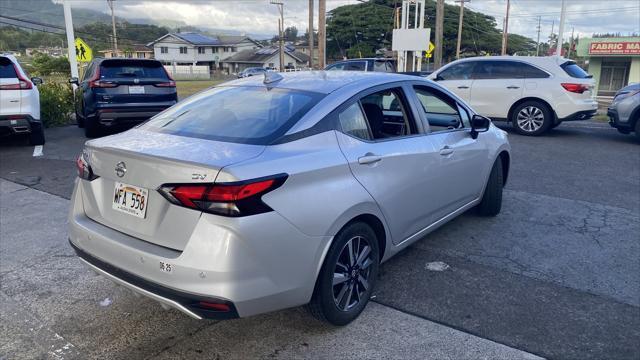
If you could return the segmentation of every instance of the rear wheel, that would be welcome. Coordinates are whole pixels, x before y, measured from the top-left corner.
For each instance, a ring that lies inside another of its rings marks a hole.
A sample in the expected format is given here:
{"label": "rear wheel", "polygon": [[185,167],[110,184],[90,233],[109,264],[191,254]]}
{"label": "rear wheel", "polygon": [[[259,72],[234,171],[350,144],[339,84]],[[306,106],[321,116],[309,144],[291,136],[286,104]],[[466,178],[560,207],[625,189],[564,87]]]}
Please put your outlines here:
{"label": "rear wheel", "polygon": [[640,141],[640,116],[638,119],[636,119],[635,127],[634,132],[635,130],[635,135],[637,140]]}
{"label": "rear wheel", "polygon": [[533,101],[526,101],[519,105],[513,110],[511,120],[516,132],[522,135],[532,136],[536,136],[541,134],[548,130],[552,125],[553,121],[552,114],[549,108],[541,102],[531,100]]}
{"label": "rear wheel", "polygon": [[102,130],[101,132],[100,126],[96,118],[89,118],[89,117],[85,119],[84,124],[85,136],[88,138],[95,138],[101,136]]}
{"label": "rear wheel", "polygon": [[75,116],[77,125],[80,128],[84,128],[84,118],[82,117],[76,112]]}
{"label": "rear wheel", "polygon": [[317,280],[313,296],[308,308],[312,315],[318,319],[336,325],[345,325],[356,319],[366,306],[374,288],[378,272],[379,260],[379,252],[377,239],[374,231],[367,224],[360,222],[355,222],[344,228],[336,237],[328,252]]}
{"label": "rear wheel", "polygon": [[483,216],[495,216],[501,212],[502,196],[504,181],[503,183],[503,171],[502,162],[499,157],[495,162],[491,171],[482,200],[477,206],[478,213]]}

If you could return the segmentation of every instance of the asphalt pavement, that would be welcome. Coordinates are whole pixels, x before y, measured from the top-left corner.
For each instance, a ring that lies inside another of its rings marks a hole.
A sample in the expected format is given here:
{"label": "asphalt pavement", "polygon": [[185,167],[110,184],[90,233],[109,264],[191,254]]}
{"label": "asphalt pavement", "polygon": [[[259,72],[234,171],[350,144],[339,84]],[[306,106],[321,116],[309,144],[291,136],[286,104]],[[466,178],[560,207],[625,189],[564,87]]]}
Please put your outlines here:
{"label": "asphalt pavement", "polygon": [[487,219],[467,213],[416,243],[383,265],[374,299],[361,318],[345,328],[334,328],[317,323],[301,309],[292,309],[245,319],[219,322],[192,320],[175,311],[165,311],[152,301],[139,298],[83,267],[66,243],[66,213],[75,175],[74,161],[85,140],[80,130],[74,127],[47,129],[43,156],[33,158],[34,148],[18,141],[0,146],[0,196],[0,299],[3,320],[0,324],[0,358],[154,358],[368,358],[379,357],[396,358],[503,359],[544,357],[570,359],[638,359],[640,352],[640,146],[633,136],[620,134],[603,123],[589,121],[564,124],[545,136],[533,138],[511,134],[512,166],[500,216]]}

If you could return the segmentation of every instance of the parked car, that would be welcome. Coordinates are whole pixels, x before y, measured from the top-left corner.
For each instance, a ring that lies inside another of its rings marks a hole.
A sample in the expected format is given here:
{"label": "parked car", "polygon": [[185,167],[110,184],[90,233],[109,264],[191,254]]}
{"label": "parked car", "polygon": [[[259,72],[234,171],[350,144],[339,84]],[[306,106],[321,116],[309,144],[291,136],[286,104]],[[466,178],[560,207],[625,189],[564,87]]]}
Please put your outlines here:
{"label": "parked car", "polygon": [[42,145],[45,143],[44,128],[40,115],[40,101],[37,86],[42,83],[42,79],[35,77],[29,79],[26,73],[13,55],[5,54],[0,54],[0,137],[22,134],[28,134],[30,145]]}
{"label": "parked car", "polygon": [[262,75],[267,71],[265,68],[257,67],[251,67],[244,70],[238,74],[238,78],[250,77],[251,76]]}
{"label": "parked car", "polygon": [[565,121],[584,120],[591,118],[596,112],[598,106],[593,94],[594,80],[573,61],[558,57],[530,57],[500,56],[498,57],[475,57],[455,61],[432,73],[429,78],[438,82],[470,104],[475,111],[496,120],[510,121],[519,134],[537,136]]}
{"label": "parked car", "polygon": [[391,73],[396,72],[396,68],[395,59],[383,58],[360,58],[356,59],[350,59],[336,62],[330,65],[326,66],[324,70],[331,71],[340,70],[349,71],[353,71],[386,72]]}
{"label": "parked car", "polygon": [[334,72],[297,72],[239,79],[196,94],[140,126],[123,133],[87,142],[77,162],[79,176],[71,200],[69,240],[79,257],[91,268],[116,282],[193,317],[224,319],[242,317],[307,304],[313,316],[341,326],[355,319],[365,307],[375,287],[379,264],[445,223],[475,206],[481,215],[497,215],[501,210],[502,192],[510,170],[510,148],[506,133],[492,125],[489,119],[474,113],[461,99],[431,81],[407,75]]}
{"label": "parked car", "polygon": [[118,125],[127,125],[132,126],[148,119],[173,105],[177,102],[176,84],[159,61],[144,59],[125,59],[121,58],[109,59],[99,58],[92,61],[87,68],[81,81],[73,77],[70,82],[77,85],[75,108],[77,122],[79,127],[84,127],[86,136],[91,138],[101,136],[105,129]]}
{"label": "parked car", "polygon": [[635,136],[640,140],[640,83],[635,83],[621,89],[616,93],[612,102],[608,109],[609,124],[623,134],[628,134],[635,131]]}

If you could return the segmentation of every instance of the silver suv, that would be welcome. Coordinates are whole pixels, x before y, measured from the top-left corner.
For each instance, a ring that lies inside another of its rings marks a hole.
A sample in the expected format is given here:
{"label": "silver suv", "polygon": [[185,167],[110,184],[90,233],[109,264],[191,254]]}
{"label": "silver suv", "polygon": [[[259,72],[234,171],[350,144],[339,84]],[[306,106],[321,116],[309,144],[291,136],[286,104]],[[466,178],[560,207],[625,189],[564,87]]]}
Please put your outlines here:
{"label": "silver suv", "polygon": [[608,109],[609,124],[623,134],[628,134],[635,131],[635,135],[640,141],[640,83],[635,83],[621,89],[616,93],[612,102]]}
{"label": "silver suv", "polygon": [[241,79],[198,93],[126,133],[89,141],[77,161],[78,175],[71,202],[69,238],[79,257],[93,269],[116,282],[198,319],[242,317],[305,304],[316,317],[338,325],[348,324],[362,312],[375,286],[379,264],[473,206],[483,215],[498,215],[509,169],[510,149],[505,132],[493,126],[488,119],[477,115],[460,99],[431,81],[407,75],[345,72],[301,72]]}

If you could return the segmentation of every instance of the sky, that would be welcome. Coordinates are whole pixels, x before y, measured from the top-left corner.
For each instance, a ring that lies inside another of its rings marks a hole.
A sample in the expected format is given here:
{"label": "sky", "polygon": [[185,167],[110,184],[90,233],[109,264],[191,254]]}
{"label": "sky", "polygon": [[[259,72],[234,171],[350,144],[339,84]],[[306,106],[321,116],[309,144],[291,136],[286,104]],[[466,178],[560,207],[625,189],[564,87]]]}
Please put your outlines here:
{"label": "sky", "polygon": [[[182,21],[190,25],[270,35],[277,32],[278,11],[276,5],[272,5],[267,0],[115,0],[115,12],[117,16],[125,18],[147,18]],[[573,28],[579,37],[589,37],[592,33],[617,32],[625,34],[632,32],[640,32],[640,0],[617,0],[613,1],[591,0],[567,0],[567,17],[565,25],[565,37],[569,37]],[[546,40],[554,26],[554,33],[558,32],[561,4],[561,0],[511,0],[509,24],[509,32],[524,35],[536,40],[537,34],[538,16],[541,16],[541,41]],[[285,4],[285,26],[296,26],[301,34],[305,32],[308,26],[308,0],[282,0]],[[495,17],[497,22],[501,27],[506,8],[506,0],[472,0],[464,4],[466,8],[484,13]],[[73,6],[108,12],[106,0],[73,0]],[[327,0],[327,11],[342,5],[358,3],[358,0]],[[315,0],[316,9],[314,21],[317,27],[317,0]],[[446,0],[447,3],[454,4],[454,0]]]}

